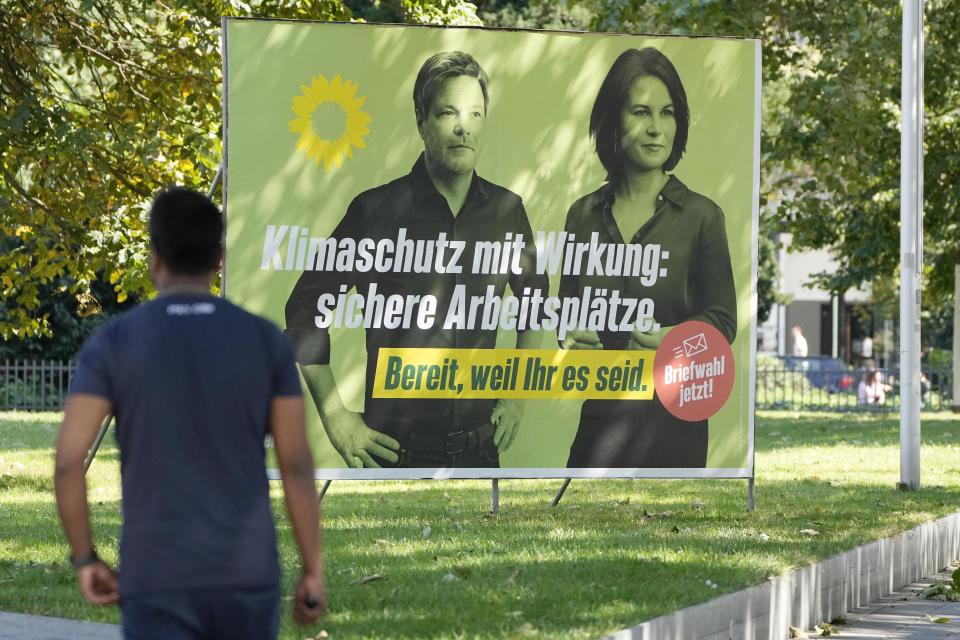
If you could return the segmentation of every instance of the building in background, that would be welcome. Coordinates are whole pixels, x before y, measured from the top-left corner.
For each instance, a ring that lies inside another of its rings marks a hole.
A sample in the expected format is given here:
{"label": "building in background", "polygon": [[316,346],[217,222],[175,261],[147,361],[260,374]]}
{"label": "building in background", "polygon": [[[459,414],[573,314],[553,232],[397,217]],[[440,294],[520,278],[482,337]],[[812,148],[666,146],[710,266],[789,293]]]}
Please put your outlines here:
{"label": "building in background", "polygon": [[[799,325],[807,342],[809,356],[832,356],[859,367],[866,357],[872,357],[882,368],[894,363],[895,353],[892,348],[894,324],[892,319],[881,317],[874,306],[869,287],[845,291],[841,296],[818,288],[811,284],[814,274],[834,270],[837,264],[828,250],[790,252],[791,234],[779,234],[777,238],[781,278],[779,290],[790,297],[791,302],[783,305],[775,305],[767,321],[758,327],[758,351],[786,355],[792,352],[791,328]],[[869,337],[865,347],[870,354],[864,352],[864,340]]]}

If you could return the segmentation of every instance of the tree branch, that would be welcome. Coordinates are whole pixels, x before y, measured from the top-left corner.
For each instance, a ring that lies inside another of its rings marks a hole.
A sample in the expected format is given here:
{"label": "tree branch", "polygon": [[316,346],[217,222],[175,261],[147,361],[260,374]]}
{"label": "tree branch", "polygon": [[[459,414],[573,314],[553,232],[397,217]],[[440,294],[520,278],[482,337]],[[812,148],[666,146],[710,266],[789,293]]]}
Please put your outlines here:
{"label": "tree branch", "polygon": [[7,183],[11,186],[28,202],[34,206],[39,208],[46,212],[49,215],[53,215],[51,209],[44,203],[37,198],[32,196],[20,185],[15,176],[8,172],[6,168],[0,166],[0,171],[6,179]]}

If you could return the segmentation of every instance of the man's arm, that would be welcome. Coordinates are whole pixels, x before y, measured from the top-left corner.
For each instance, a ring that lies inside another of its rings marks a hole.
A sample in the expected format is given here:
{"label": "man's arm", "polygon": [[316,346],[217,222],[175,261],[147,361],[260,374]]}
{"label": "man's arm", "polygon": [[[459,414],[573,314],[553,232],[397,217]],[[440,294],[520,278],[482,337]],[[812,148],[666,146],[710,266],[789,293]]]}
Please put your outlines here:
{"label": "man's arm", "polygon": [[90,523],[84,468],[87,453],[104,419],[111,410],[110,402],[103,397],[89,394],[71,394],[66,401],[64,417],[57,440],[54,479],[56,501],[63,528],[70,545],[73,559],[86,564],[77,568],[78,585],[84,597],[92,604],[103,605],[118,602],[119,596],[116,578],[111,568],[97,558],[94,549]]}
{"label": "man's arm", "polygon": [[[494,434],[494,444],[500,453],[507,451],[513,443],[518,434],[525,407],[525,401],[521,399],[498,399],[490,418],[490,422],[496,426],[496,430]],[[516,345],[516,349],[540,349],[542,335],[540,331],[528,330],[518,334]]]}
{"label": "man's arm", "polygon": [[301,557],[302,575],[295,590],[293,612],[295,621],[300,625],[313,624],[326,610],[326,595],[323,566],[320,516],[314,474],[314,463],[306,434],[303,400],[301,396],[274,397],[271,404],[270,427],[284,490],[285,502]]}
{"label": "man's arm", "polygon": [[345,407],[329,364],[300,365],[302,373],[331,443],[350,468],[370,467],[379,469],[380,465],[371,457],[372,454],[390,462],[397,462],[399,457],[397,452],[400,446],[396,440],[385,434],[368,427],[361,416]]}
{"label": "man's arm", "polygon": [[[511,291],[516,295],[528,289],[537,290],[547,295],[549,289],[549,279],[545,273],[539,273],[536,267],[537,261],[537,251],[533,232],[521,199],[516,195],[512,215],[511,230],[526,240],[519,257],[520,267],[519,272],[511,271],[508,282]],[[520,399],[498,399],[490,418],[490,422],[495,425],[494,443],[500,453],[507,451],[512,445],[518,433],[524,412],[525,401]],[[516,349],[540,349],[542,335],[540,331],[528,329],[517,334]]]}

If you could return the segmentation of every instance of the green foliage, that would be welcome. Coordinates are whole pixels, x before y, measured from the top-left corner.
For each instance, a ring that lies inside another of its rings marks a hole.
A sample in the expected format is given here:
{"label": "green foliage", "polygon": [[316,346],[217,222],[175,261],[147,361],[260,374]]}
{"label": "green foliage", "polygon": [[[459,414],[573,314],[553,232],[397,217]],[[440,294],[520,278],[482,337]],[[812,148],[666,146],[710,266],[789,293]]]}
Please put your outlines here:
{"label": "green foliage", "polygon": [[[38,316],[45,318],[49,331],[47,335],[35,336],[25,336],[0,342],[0,359],[13,359],[30,360],[34,359],[69,360],[73,358],[88,335],[96,328],[124,310],[134,305],[137,299],[134,295],[121,303],[116,302],[116,294],[113,287],[99,279],[91,281],[89,290],[79,295],[70,294],[55,283],[41,286],[39,292],[39,303],[34,312]],[[5,310],[0,308],[0,320],[4,317]]]}
{"label": "green foliage", "polygon": [[458,0],[438,0],[434,2],[426,3],[415,0],[401,0],[404,22],[424,24],[443,24],[459,26],[478,26],[482,24],[476,13],[476,7],[471,3]]}
{"label": "green foliage", "polygon": [[589,6],[583,4],[563,1],[555,2],[534,1],[529,3],[494,0],[479,3],[480,15],[485,25],[497,27],[538,29],[588,31],[595,19],[595,15]]}
{"label": "green foliage", "polygon": [[[49,331],[49,319],[37,312],[45,285],[75,296],[85,296],[100,273],[111,284],[118,299],[150,292],[145,270],[144,210],[152,194],[172,182],[206,190],[220,160],[220,15],[251,15],[290,18],[424,22],[524,27],[754,37],[762,40],[764,97],[762,153],[762,236],[792,231],[794,248],[832,248],[838,257],[838,269],[820,276],[820,285],[839,292],[866,282],[895,282],[899,260],[899,197],[900,3],[834,3],[821,0],[658,0],[480,1],[478,6],[459,0],[344,0],[178,0],[168,4],[136,0],[7,0],[0,14],[0,264],[0,336],[7,338]],[[960,191],[956,187],[960,158],[956,150],[960,113],[960,0],[927,0],[926,9],[925,306],[940,309],[953,294],[954,264],[960,261]],[[760,309],[763,314],[775,297],[772,246],[761,241]]]}
{"label": "green foliage", "polygon": [[[221,159],[221,86],[220,31],[221,15],[332,20],[364,19],[363,7],[356,13],[340,0],[179,0],[162,4],[140,0],[4,0],[0,14],[0,212],[0,337],[6,339],[50,333],[50,316],[39,310],[49,289],[75,297],[81,308],[91,296],[92,282],[105,278],[120,304],[130,295],[143,297],[152,291],[146,272],[147,243],[144,217],[151,197],[163,187],[178,184],[206,191]],[[474,5],[456,0],[429,2],[400,0],[365,7],[375,14],[385,7],[401,18],[413,22],[478,23]]]}
{"label": "green foliage", "polygon": [[945,601],[953,601],[960,602],[960,590],[953,584],[949,584],[939,580],[935,580],[933,584],[923,589],[919,593],[919,597],[930,600]]}
{"label": "green foliage", "polygon": [[759,239],[758,274],[757,281],[757,323],[763,323],[768,319],[774,304],[785,304],[790,301],[789,297],[781,293],[777,288],[781,276],[778,259],[778,246],[770,236],[761,232]]}

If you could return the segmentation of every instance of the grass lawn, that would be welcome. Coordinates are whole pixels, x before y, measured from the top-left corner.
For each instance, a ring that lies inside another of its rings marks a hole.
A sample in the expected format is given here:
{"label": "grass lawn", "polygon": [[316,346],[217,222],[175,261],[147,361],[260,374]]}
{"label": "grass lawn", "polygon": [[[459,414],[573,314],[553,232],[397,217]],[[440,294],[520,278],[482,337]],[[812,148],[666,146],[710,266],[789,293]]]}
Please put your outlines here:
{"label": "grass lawn", "polygon": [[[286,610],[281,637],[303,639],[324,630],[333,638],[592,638],[761,581],[768,577],[960,509],[960,423],[951,413],[923,414],[922,492],[901,494],[894,487],[899,478],[898,423],[896,416],[843,414],[763,413],[757,417],[757,511],[746,513],[746,481],[575,480],[557,509],[548,506],[560,481],[501,480],[501,516],[490,517],[490,481],[335,482],[324,503],[330,612],[320,625],[306,631],[293,628]],[[52,495],[52,450],[59,414],[0,413],[0,610],[113,622],[120,620],[116,609],[96,609],[85,604],[76,589],[72,570],[63,562],[68,550],[59,530]],[[99,550],[107,559],[116,560],[120,520],[117,452],[109,436],[90,473],[92,513]],[[287,594],[295,576],[297,557],[277,486],[274,494]]]}

